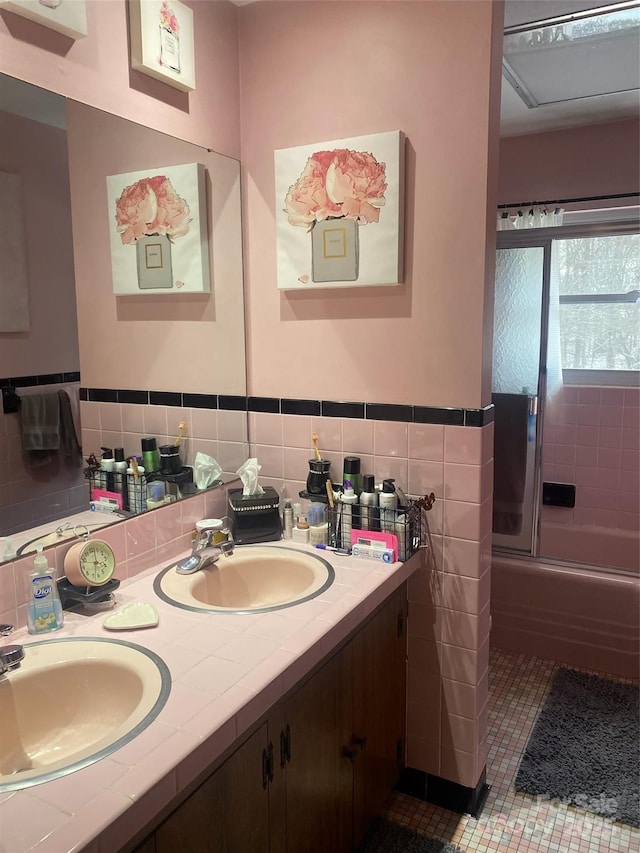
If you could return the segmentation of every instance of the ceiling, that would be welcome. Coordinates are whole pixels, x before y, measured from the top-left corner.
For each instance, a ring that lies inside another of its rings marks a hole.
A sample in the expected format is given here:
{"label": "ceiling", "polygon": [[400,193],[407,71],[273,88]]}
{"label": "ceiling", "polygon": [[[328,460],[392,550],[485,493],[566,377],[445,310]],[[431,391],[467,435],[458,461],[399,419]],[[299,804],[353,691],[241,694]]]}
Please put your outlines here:
{"label": "ceiling", "polygon": [[[529,109],[503,75],[502,84],[501,115],[501,136],[512,136],[636,117],[640,114],[640,100],[638,91],[588,97]],[[616,5],[616,0],[505,0],[505,28],[547,19],[588,9]],[[589,66],[586,74],[595,76],[597,69],[597,60]],[[640,44],[638,44],[638,60],[636,65],[640,65]]]}
{"label": "ceiling", "polygon": [[[530,109],[503,76],[501,103],[501,136],[505,137],[529,134],[544,131],[612,121],[640,116],[640,100],[638,91],[581,98],[577,100],[546,105]],[[557,16],[615,4],[616,0],[505,0],[505,28],[548,19]],[[32,115],[35,107],[41,111],[42,105],[32,105],[31,100],[38,97],[39,90],[23,84],[18,91],[8,91],[6,86],[0,87],[0,108],[28,116]],[[59,98],[59,103],[49,100],[53,114],[39,119],[64,128],[64,112],[63,99]],[[232,0],[237,5],[245,5],[256,0]],[[588,73],[595,73],[597,64],[592,62]],[[640,67],[640,43],[638,49],[638,64]],[[7,99],[13,99],[14,103],[6,103]]]}

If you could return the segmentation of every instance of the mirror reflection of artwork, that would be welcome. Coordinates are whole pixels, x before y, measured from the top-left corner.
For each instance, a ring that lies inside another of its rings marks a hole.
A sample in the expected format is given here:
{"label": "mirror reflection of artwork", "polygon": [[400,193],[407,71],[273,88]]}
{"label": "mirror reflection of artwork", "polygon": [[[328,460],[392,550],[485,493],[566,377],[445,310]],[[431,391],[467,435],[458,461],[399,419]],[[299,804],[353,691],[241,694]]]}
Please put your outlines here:
{"label": "mirror reflection of artwork", "polygon": [[278,270],[278,289],[301,289],[315,286],[338,287],[399,284],[402,280],[402,216],[404,135],[397,131],[275,151]]}
{"label": "mirror reflection of artwork", "polygon": [[193,10],[178,0],[130,0],[129,7],[131,38],[131,63],[133,68],[185,92],[195,90],[195,75]]}
{"label": "mirror reflection of artwork", "polygon": [[87,36],[86,0],[0,0],[0,9],[5,9],[65,35],[75,40]]}
{"label": "mirror reflection of artwork", "polygon": [[210,288],[206,219],[205,170],[201,164],[189,164],[107,177],[107,186],[113,282],[115,294],[166,292],[208,292]]}

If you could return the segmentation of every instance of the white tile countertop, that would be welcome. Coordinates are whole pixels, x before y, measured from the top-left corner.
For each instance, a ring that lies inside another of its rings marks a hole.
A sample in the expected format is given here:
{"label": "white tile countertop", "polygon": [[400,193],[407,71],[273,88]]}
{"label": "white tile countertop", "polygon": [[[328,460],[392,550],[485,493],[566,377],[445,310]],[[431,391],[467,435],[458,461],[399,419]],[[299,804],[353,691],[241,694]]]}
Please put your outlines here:
{"label": "white tile countertop", "polygon": [[7,642],[27,644],[45,639],[107,637],[134,643],[157,653],[166,662],[172,677],[171,695],[157,718],[131,742],[96,763],[55,780],[18,791],[0,794],[0,853],[69,853],[82,850],[88,853],[114,853],[211,764],[324,657],[340,645],[342,641],[412,574],[421,562],[420,552],[405,563],[384,564],[316,550],[287,541],[284,545],[326,558],[335,569],[335,582],[315,599],[277,611],[247,615],[203,613],[180,609],[159,599],[153,591],[153,580],[160,570],[176,562],[176,558],[122,583],[116,592],[117,606],[138,601],[153,603],[160,615],[158,627],[131,631],[108,631],[101,625],[106,613],[89,616],[67,613],[62,631],[30,637],[25,630],[15,632]]}

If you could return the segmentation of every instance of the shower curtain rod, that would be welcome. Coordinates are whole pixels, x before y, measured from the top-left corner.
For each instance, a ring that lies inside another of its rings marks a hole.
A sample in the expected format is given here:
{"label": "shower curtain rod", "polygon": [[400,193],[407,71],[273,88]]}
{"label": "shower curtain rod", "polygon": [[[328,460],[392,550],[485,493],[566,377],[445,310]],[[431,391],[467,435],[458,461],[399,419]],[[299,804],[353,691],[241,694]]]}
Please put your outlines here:
{"label": "shower curtain rod", "polygon": [[503,209],[529,207],[544,205],[550,206],[553,205],[576,203],[611,200],[631,198],[636,198],[640,197],[640,193],[623,193],[604,196],[594,196],[570,198],[550,200],[528,201],[496,205],[498,209]]}

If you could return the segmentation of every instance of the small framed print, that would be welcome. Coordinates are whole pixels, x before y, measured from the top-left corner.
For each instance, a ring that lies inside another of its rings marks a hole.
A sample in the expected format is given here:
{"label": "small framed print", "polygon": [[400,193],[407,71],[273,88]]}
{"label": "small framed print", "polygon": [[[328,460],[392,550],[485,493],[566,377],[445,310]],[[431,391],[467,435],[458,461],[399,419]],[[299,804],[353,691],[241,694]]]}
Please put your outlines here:
{"label": "small framed print", "polygon": [[0,9],[5,9],[76,40],[87,36],[86,0],[0,0]]}
{"label": "small framed print", "polygon": [[182,91],[187,92],[195,90],[195,69],[193,11],[179,0],[130,0],[129,9],[131,40],[131,62],[132,68],[166,83]]}

